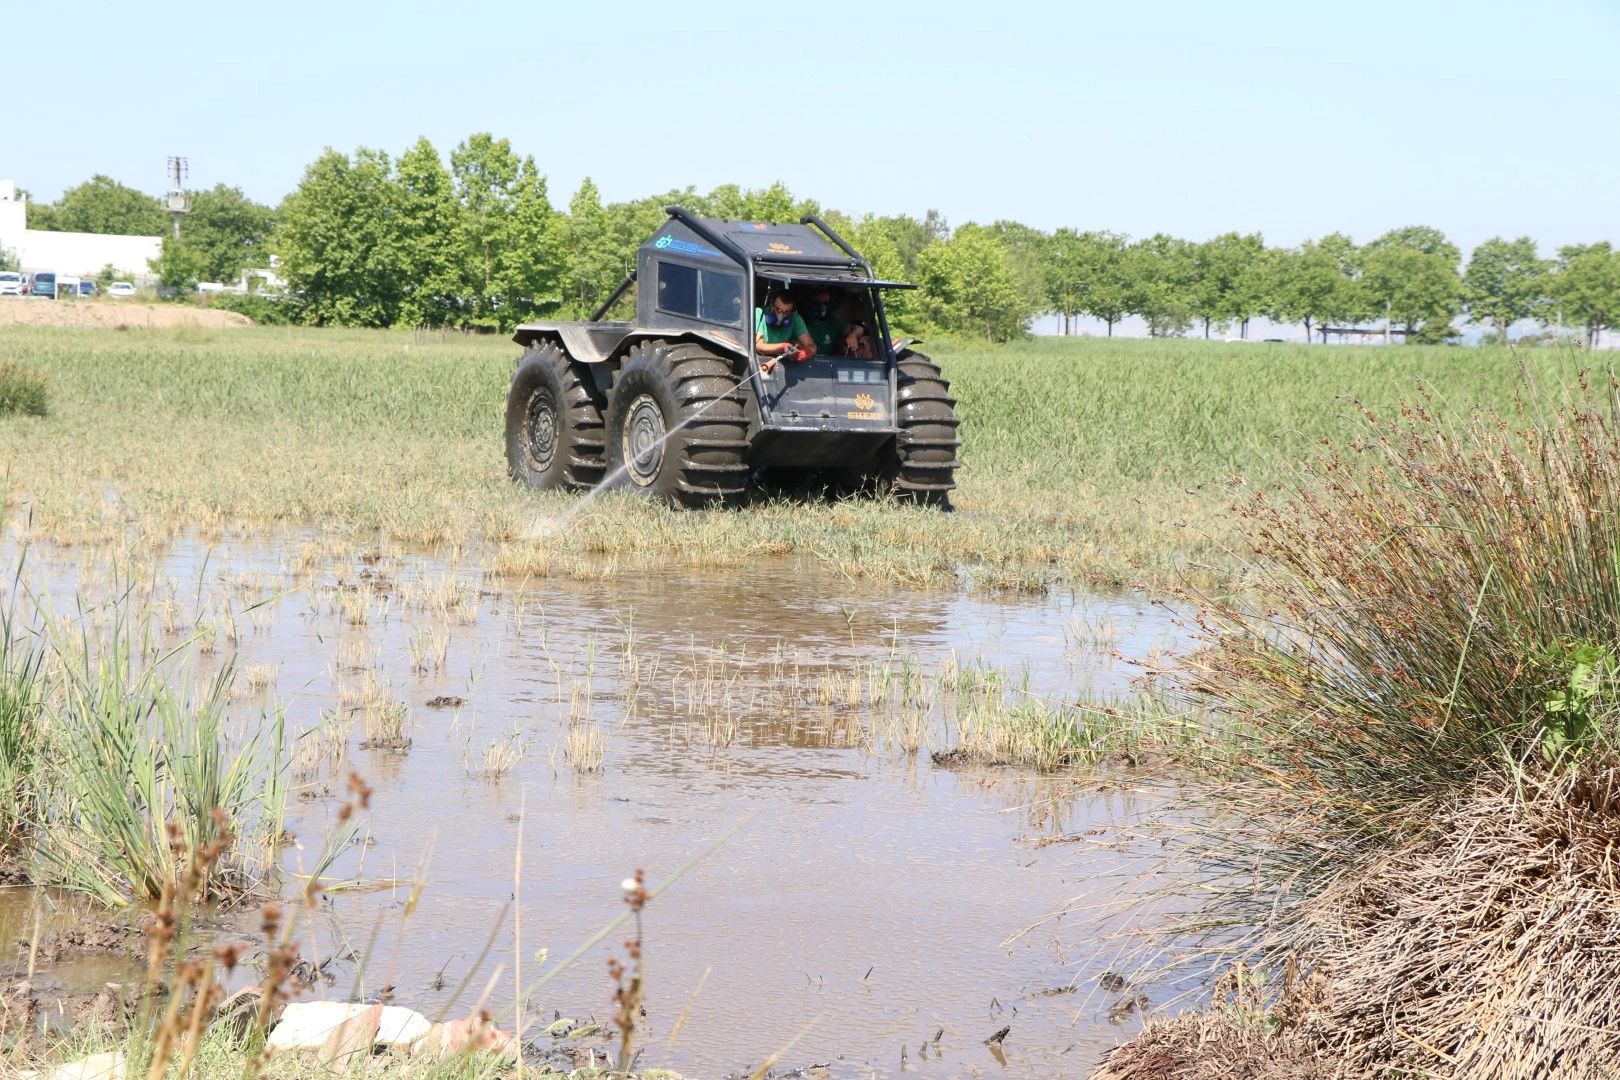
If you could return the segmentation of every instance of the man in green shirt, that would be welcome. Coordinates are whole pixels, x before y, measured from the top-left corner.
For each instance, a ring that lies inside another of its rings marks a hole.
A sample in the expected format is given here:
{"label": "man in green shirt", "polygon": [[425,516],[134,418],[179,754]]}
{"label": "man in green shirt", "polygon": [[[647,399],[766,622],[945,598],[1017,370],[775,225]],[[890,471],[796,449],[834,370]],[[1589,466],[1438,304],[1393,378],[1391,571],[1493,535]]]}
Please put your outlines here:
{"label": "man in green shirt", "polygon": [[765,308],[756,309],[756,354],[767,358],[761,365],[761,372],[769,374],[779,361],[795,362],[809,359],[816,354],[816,345],[802,317],[796,313],[793,298],[783,289],[775,289],[771,292]]}
{"label": "man in green shirt", "polygon": [[836,354],[849,325],[834,314],[834,306],[831,293],[826,289],[818,289],[813,295],[803,314],[805,323],[815,343],[817,355],[830,356]]}

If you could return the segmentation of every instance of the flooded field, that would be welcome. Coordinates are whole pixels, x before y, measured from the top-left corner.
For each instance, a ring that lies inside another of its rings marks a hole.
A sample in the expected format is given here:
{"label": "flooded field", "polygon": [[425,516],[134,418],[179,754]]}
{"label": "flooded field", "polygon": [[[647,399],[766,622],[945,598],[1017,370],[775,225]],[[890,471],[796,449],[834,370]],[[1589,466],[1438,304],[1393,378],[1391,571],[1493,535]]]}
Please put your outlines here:
{"label": "flooded field", "polygon": [[[199,639],[190,680],[232,663],[242,715],[282,712],[290,783],[281,860],[288,891],[315,865],[356,772],[373,791],[359,832],[321,877],[330,886],[301,937],[305,959],[328,962],[305,996],[383,998],[433,1014],[483,1006],[536,1039],[559,1018],[608,1025],[613,987],[605,966],[628,926],[545,986],[515,1019],[513,998],[624,909],[620,881],[640,869],[655,886],[706,846],[712,849],[645,909],[646,990],[642,1064],[710,1078],[749,1072],[774,1055],[781,1070],[825,1064],[831,1076],[1073,1076],[1134,1026],[1136,990],[1105,977],[1115,948],[1084,915],[1052,916],[1078,897],[1117,899],[1135,867],[1107,838],[1157,805],[1152,771],[1111,766],[1051,773],[932,755],[962,746],[994,747],[1000,702],[1044,710],[1128,693],[1186,642],[1168,611],[1138,598],[1057,594],[996,599],[951,592],[891,592],[782,558],[711,572],[511,580],[485,573],[476,560],[293,539],[271,544],[182,542],[125,563],[89,551],[31,550],[27,575],[56,614],[129,586],[144,596],[154,643]],[[128,976],[122,962],[84,954],[42,969],[42,978],[82,990]],[[40,909],[33,893],[14,889],[0,905],[0,930],[26,954]],[[252,937],[256,913],[222,917],[220,932]]]}

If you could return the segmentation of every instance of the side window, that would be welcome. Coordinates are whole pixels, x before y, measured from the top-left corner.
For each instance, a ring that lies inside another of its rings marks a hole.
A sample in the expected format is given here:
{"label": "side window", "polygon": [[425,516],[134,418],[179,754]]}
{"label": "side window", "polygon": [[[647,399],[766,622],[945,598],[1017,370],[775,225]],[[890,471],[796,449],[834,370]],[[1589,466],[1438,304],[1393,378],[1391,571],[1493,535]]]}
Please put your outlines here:
{"label": "side window", "polygon": [[659,261],[657,295],[657,308],[676,315],[696,316],[698,312],[698,272],[695,268]]}
{"label": "side window", "polygon": [[742,308],[742,279],[737,275],[715,271],[704,270],[700,276],[700,301],[699,316],[706,320],[735,325],[741,324]]}

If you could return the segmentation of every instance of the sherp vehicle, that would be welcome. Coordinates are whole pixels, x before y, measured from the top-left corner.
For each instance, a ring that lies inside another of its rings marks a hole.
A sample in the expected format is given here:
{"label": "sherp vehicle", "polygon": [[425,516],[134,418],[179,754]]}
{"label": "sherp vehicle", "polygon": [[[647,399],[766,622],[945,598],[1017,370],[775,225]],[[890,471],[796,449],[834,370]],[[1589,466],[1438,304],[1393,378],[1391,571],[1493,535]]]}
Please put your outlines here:
{"label": "sherp vehicle", "polygon": [[[807,214],[798,225],[703,219],[671,206],[665,224],[639,248],[635,269],[587,322],[531,322],[517,327],[514,339],[526,348],[511,382],[506,415],[506,448],[511,476],[535,488],[583,490],[618,486],[686,508],[735,501],[762,469],[825,469],[844,486],[946,508],[958,465],[955,402],[937,365],[910,347],[916,340],[891,337],[883,305],[885,291],[912,286],[875,278],[869,263],[820,219]],[[870,358],[827,355],[767,367],[755,350],[755,312],[778,287],[801,299],[826,290],[844,322],[863,325],[872,343]],[[632,285],[637,285],[634,322],[601,321]]]}

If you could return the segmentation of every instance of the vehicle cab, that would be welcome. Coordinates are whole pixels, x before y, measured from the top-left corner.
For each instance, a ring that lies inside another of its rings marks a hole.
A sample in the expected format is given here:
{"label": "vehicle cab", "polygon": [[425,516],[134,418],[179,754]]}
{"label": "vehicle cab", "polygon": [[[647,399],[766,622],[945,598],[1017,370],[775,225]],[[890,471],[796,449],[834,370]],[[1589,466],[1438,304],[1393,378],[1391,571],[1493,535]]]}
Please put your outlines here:
{"label": "vehicle cab", "polygon": [[[765,465],[778,458],[806,466],[849,460],[850,443],[895,436],[895,368],[882,297],[886,289],[912,286],[873,279],[869,264],[813,218],[799,225],[698,218],[671,208],[669,220],[637,252],[637,323],[644,327],[696,331],[730,344],[746,357],[746,371],[755,385],[761,431],[751,459]],[[767,373],[756,349],[756,319],[774,290],[784,290],[803,316],[815,296],[827,296],[826,310],[816,316],[838,327],[860,326],[866,343],[864,352],[846,356],[840,339],[807,360],[773,364]],[[794,437],[814,433],[814,441]]]}

